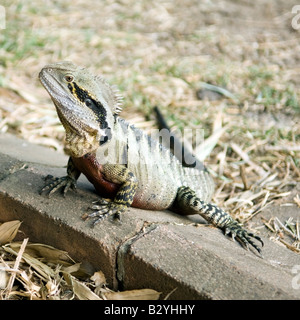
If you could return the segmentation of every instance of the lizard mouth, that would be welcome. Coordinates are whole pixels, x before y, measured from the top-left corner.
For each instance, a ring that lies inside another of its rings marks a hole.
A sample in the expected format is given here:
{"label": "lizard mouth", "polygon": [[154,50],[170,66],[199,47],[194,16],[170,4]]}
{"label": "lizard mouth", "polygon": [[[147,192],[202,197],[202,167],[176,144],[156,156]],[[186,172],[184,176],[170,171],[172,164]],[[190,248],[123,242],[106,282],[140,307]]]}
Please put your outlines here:
{"label": "lizard mouth", "polygon": [[42,84],[53,99],[59,102],[64,99],[65,100],[70,100],[70,96],[67,94],[65,89],[61,83],[51,74],[53,70],[51,68],[45,67],[40,71],[39,75],[39,79]]}

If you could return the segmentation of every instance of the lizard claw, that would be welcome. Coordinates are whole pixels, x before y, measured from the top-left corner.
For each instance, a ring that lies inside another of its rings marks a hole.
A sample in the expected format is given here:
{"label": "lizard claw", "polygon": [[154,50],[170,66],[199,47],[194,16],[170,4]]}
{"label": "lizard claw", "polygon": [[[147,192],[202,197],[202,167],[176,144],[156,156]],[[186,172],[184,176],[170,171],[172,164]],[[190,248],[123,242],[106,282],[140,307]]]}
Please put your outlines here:
{"label": "lizard claw", "polygon": [[241,243],[244,247],[248,249],[249,244],[254,248],[255,248],[260,255],[261,255],[261,249],[253,242],[251,238],[258,240],[261,244],[263,246],[264,244],[262,240],[259,236],[255,235],[252,233],[243,228],[235,221],[232,221],[229,223],[224,227],[225,231],[225,235],[231,234],[232,238],[235,239]]}
{"label": "lizard claw", "polygon": [[127,208],[127,206],[125,205],[114,202],[110,202],[104,199],[102,199],[96,202],[99,204],[91,206],[91,209],[96,210],[86,216],[91,218],[95,217],[97,218],[93,223],[93,227],[100,222],[106,218],[110,215],[113,215],[115,220],[116,219],[120,220],[120,214],[124,212]]}
{"label": "lizard claw", "polygon": [[51,182],[41,189],[40,194],[41,194],[46,191],[50,190],[48,194],[48,198],[49,197],[54,193],[61,188],[63,188],[63,193],[64,197],[70,188],[74,190],[76,190],[76,180],[73,179],[68,176],[63,177],[59,178],[53,178],[52,176],[48,175],[45,179],[45,180],[49,179],[53,180]]}

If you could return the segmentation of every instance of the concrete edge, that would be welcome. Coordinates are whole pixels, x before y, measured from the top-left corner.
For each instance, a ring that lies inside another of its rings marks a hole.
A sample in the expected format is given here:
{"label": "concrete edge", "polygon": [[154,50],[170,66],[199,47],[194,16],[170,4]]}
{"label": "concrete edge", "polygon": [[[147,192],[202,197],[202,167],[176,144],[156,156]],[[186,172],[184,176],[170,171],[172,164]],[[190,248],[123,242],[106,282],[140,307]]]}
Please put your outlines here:
{"label": "concrete edge", "polygon": [[[21,228],[29,240],[42,242],[66,251],[77,260],[89,261],[96,270],[101,270],[105,273],[109,285],[114,289],[134,289],[148,287],[162,291],[162,298],[176,287],[178,288],[170,298],[180,299],[300,299],[300,290],[294,290],[291,285],[293,278],[292,267],[300,263],[299,255],[290,252],[265,239],[265,259],[263,260],[241,248],[236,242],[229,241],[219,230],[212,228],[196,228],[188,218],[179,216],[169,212],[155,212],[131,208],[122,219],[122,225],[107,221],[93,229],[79,217],[96,197],[84,180],[81,182],[78,194],[70,192],[65,200],[59,193],[50,199],[38,195],[44,183],[42,177],[50,172],[56,176],[65,175],[65,168],[58,168],[43,164],[32,163],[22,160],[22,154],[16,158],[0,152],[0,221],[16,219],[24,221]],[[46,162],[55,163],[56,153],[41,146]]]}

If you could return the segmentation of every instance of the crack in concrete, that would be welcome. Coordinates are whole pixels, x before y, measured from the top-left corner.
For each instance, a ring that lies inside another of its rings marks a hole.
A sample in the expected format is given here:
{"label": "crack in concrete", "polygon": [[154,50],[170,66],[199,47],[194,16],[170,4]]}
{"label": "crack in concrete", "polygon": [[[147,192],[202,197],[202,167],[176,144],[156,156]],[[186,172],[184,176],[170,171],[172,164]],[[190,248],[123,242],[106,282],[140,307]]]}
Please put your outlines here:
{"label": "crack in concrete", "polygon": [[[125,275],[124,260],[125,255],[127,254],[132,244],[138,240],[145,235],[151,232],[155,229],[161,225],[170,225],[183,226],[183,227],[191,225],[198,227],[199,224],[194,222],[190,223],[186,223],[166,222],[159,221],[153,222],[144,221],[144,223],[140,230],[133,236],[123,241],[118,247],[116,254],[116,268],[115,266],[116,273],[116,277],[118,284],[118,290],[123,290],[123,280]],[[207,226],[206,224],[202,226]]]}
{"label": "crack in concrete", "polygon": [[149,222],[145,221],[143,225],[139,231],[133,236],[127,239],[120,244],[117,250],[116,255],[116,268],[115,266],[116,273],[116,277],[118,284],[118,288],[119,290],[123,290],[123,280],[125,275],[124,258],[125,256],[128,252],[132,244],[145,235],[149,233],[158,227],[158,224],[156,223]]}

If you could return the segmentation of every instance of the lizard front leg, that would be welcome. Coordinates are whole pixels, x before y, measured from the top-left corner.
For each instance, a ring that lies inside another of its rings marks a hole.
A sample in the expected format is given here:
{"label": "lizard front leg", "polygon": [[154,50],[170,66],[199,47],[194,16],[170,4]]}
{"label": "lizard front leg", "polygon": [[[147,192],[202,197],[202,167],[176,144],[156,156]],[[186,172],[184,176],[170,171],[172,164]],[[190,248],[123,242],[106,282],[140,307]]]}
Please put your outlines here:
{"label": "lizard front leg", "polygon": [[68,190],[71,188],[75,191],[76,187],[77,181],[81,173],[75,166],[73,162],[71,156],[68,161],[67,168],[67,176],[62,177],[58,178],[54,178],[50,176],[52,181],[43,188],[40,193],[50,190],[48,194],[50,196],[55,192],[61,188],[63,188],[63,195],[65,196]]}
{"label": "lizard front leg", "polygon": [[260,242],[263,247],[263,242],[261,238],[249,232],[243,228],[227,213],[223,210],[217,206],[203,201],[199,199],[194,191],[188,187],[183,187],[178,188],[177,196],[175,200],[174,207],[176,207],[179,213],[181,209],[185,214],[199,214],[206,220],[216,226],[224,230],[225,234],[231,234],[233,238],[236,237],[236,239],[240,241],[243,246],[248,247],[249,244],[253,246],[260,254],[262,250],[253,242],[251,238],[254,238]]}
{"label": "lizard front leg", "polygon": [[109,202],[104,199],[99,200],[97,205],[92,206],[91,209],[98,210],[88,215],[90,217],[98,217],[93,223],[94,226],[108,216],[113,215],[117,218],[119,218],[121,213],[127,210],[127,208],[131,206],[138,184],[137,180],[133,173],[127,169],[124,165],[114,164],[103,164],[102,167],[101,172],[103,176],[106,180],[116,184],[120,184],[120,187],[113,200]]}

